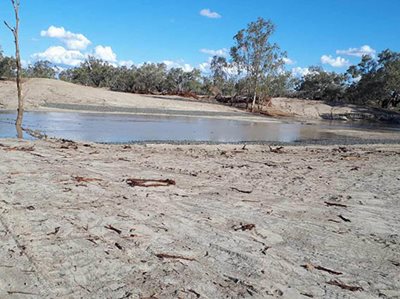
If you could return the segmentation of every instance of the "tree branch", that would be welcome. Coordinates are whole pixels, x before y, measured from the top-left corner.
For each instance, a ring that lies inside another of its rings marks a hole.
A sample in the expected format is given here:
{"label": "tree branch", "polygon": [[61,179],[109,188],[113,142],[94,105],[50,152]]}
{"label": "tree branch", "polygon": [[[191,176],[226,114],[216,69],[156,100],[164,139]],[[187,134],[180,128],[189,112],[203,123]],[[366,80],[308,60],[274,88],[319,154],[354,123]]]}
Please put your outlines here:
{"label": "tree branch", "polygon": [[9,30],[14,34],[15,30],[15,28],[11,27],[5,20],[4,23]]}

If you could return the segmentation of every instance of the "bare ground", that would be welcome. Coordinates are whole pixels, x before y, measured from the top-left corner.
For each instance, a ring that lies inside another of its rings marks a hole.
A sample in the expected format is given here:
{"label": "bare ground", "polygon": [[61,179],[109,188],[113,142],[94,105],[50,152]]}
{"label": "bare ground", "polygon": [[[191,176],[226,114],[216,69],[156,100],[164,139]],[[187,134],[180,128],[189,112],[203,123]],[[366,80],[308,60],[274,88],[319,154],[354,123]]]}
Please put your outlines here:
{"label": "bare ground", "polygon": [[[110,107],[121,107],[141,109],[159,109],[170,110],[193,111],[235,112],[241,111],[240,110],[226,106],[196,101],[176,96],[159,96],[145,95],[115,92],[100,88],[94,88],[73,84],[58,80],[46,79],[28,79],[23,86],[27,110],[55,110],[50,108],[46,108],[46,105],[54,106],[62,104],[91,105]],[[0,108],[7,109],[15,109],[17,105],[17,97],[15,83],[10,81],[0,81]]]}
{"label": "bare ground", "polygon": [[[0,298],[269,298],[400,298],[400,217],[399,194],[400,168],[400,145],[349,146],[345,148],[333,146],[286,147],[272,152],[268,146],[200,145],[87,145],[49,141],[34,141],[0,140]],[[130,187],[126,179],[173,179],[177,185],[153,187]]]}

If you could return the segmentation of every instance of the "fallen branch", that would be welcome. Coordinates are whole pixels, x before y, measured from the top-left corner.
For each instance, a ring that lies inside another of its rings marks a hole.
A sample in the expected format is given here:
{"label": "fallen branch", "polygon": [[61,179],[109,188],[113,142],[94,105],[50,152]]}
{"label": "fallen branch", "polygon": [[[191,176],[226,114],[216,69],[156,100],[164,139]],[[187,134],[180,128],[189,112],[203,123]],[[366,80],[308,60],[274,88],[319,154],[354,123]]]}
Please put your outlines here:
{"label": "fallen branch", "polygon": [[354,292],[357,291],[361,291],[364,289],[361,287],[357,286],[353,286],[347,285],[339,281],[335,280],[332,280],[327,282],[327,284],[328,284],[340,287],[340,288]]}
{"label": "fallen branch", "polygon": [[57,235],[59,231],[61,228],[62,227],[56,227],[54,231],[54,232],[49,233],[47,234],[48,236],[51,235]]}
{"label": "fallen branch", "polygon": [[250,194],[254,191],[250,190],[252,191],[243,190],[233,187],[230,189],[241,193]]}
{"label": "fallen branch", "polygon": [[172,185],[176,185],[176,183],[174,180],[168,179],[162,180],[142,179],[127,179],[126,181],[129,186],[134,187],[164,187]]}
{"label": "fallen branch", "polygon": [[348,206],[343,204],[331,202],[326,202],[324,203],[328,206],[333,206],[347,208]]}
{"label": "fallen branch", "polygon": [[121,230],[116,228],[111,225],[107,225],[109,226],[105,226],[105,228],[113,231],[119,234],[123,233],[122,232]]}
{"label": "fallen branch", "polygon": [[351,222],[351,220],[341,215],[337,216],[345,222]]}
{"label": "fallen branch", "polygon": [[283,152],[284,147],[280,146],[282,147],[273,148],[270,146],[269,145],[270,152],[277,153],[278,153],[278,154]]}
{"label": "fallen branch", "polygon": [[21,291],[8,291],[6,292],[10,295],[17,295],[15,294],[25,295],[40,296],[40,294],[36,293]]}
{"label": "fallen branch", "polygon": [[308,270],[312,270],[315,269],[321,271],[328,272],[330,274],[337,275],[341,275],[344,273],[336,271],[320,266],[316,265],[315,265],[308,263],[309,264],[302,265],[302,267]]}
{"label": "fallen branch", "polygon": [[161,259],[177,259],[190,261],[194,261],[197,259],[185,257],[178,255],[173,255],[161,253],[162,254],[156,254],[157,257]]}
{"label": "fallen branch", "polygon": [[233,226],[232,228],[236,231],[242,230],[243,231],[252,230],[256,227],[255,224],[241,224],[238,226]]}
{"label": "fallen branch", "polygon": [[34,151],[34,146],[26,147],[12,147],[6,146],[2,144],[0,144],[0,148],[1,146],[4,150],[9,152],[14,151],[30,152]]}

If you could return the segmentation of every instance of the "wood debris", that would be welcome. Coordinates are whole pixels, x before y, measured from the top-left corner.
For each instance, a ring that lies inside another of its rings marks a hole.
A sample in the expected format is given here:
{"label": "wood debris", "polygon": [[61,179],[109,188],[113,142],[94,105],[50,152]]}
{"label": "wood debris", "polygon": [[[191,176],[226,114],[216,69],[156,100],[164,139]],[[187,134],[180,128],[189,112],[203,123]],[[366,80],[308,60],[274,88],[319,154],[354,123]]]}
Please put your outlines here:
{"label": "wood debris", "polygon": [[233,187],[232,186],[231,190],[236,191],[241,193],[250,194],[254,191],[250,190],[243,190]]}
{"label": "wood debris", "polygon": [[273,147],[269,146],[270,152],[275,153],[279,153],[277,154],[283,153],[284,146],[283,148],[282,146],[275,148],[271,148]]}
{"label": "wood debris", "polygon": [[153,179],[127,179],[126,181],[129,186],[134,187],[164,187],[174,185],[176,185],[176,182],[174,180],[168,179],[161,179],[157,180]]}
{"label": "wood debris", "polygon": [[356,286],[351,286],[341,282],[337,280],[332,280],[327,282],[327,284],[328,284],[340,287],[340,288],[354,292],[358,291],[362,291],[363,289],[362,287]]}
{"label": "wood debris", "polygon": [[194,261],[197,259],[182,256],[178,255],[174,255],[161,253],[160,254],[156,254],[157,257],[161,259],[177,259],[190,261]]}
{"label": "wood debris", "polygon": [[122,232],[122,230],[116,228],[111,225],[107,225],[109,226],[105,226],[106,229],[111,230],[119,234],[123,233]]}
{"label": "wood debris", "polygon": [[256,227],[255,224],[241,224],[237,226],[233,226],[232,228],[236,231],[240,231],[238,230],[245,231],[252,230]]}
{"label": "wood debris", "polygon": [[345,208],[349,207],[347,205],[333,202],[325,202],[326,205],[330,207],[331,206],[341,207]]}
{"label": "wood debris", "polygon": [[307,264],[300,266],[310,271],[314,270],[315,269],[317,270],[326,272],[333,275],[341,275],[344,273],[336,271],[320,266],[311,264],[312,263],[307,263]]}

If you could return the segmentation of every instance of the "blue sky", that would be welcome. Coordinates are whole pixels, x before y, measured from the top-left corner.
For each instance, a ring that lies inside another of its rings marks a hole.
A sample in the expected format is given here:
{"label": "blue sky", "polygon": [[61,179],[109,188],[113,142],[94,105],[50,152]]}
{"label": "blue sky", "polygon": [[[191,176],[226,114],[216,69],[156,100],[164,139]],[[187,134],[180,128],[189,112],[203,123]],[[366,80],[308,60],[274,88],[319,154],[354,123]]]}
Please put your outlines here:
{"label": "blue sky", "polygon": [[[201,66],[206,68],[210,56],[216,51],[223,53],[233,45],[233,37],[236,32],[258,17],[270,19],[277,25],[277,31],[273,38],[287,53],[291,61],[286,68],[300,71],[311,65],[321,65],[329,70],[344,71],[349,63],[356,63],[362,53],[373,53],[388,48],[400,52],[400,0],[247,0],[112,0],[21,0],[21,39],[22,57],[25,62],[33,62],[38,59],[47,59],[63,65],[75,65],[87,55],[94,54],[115,64],[154,62],[166,62],[170,65],[180,65],[187,68]],[[0,43],[7,55],[13,54],[12,36],[3,25],[0,29]],[[12,8],[9,0],[1,0],[0,5],[0,20],[13,21]]]}

